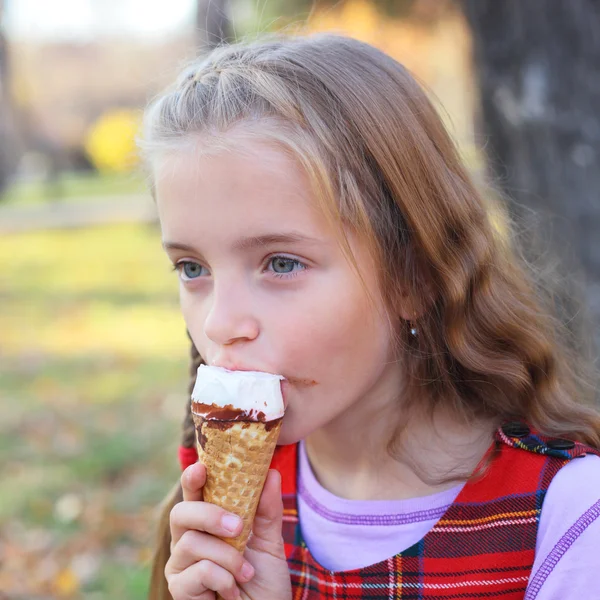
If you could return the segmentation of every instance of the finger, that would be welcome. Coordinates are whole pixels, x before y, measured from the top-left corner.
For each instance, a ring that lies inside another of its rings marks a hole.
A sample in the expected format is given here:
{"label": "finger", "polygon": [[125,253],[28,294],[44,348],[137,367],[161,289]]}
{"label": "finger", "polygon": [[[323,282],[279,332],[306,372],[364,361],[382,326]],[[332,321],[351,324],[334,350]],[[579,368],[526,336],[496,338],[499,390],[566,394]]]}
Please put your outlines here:
{"label": "finger", "polygon": [[267,477],[259,503],[252,529],[252,535],[248,544],[249,548],[268,553],[279,558],[284,557],[285,553],[282,533],[283,511],[283,504],[281,492],[281,476],[277,470],[270,470]]}
{"label": "finger", "polygon": [[184,501],[192,501],[203,500],[202,489],[206,482],[206,468],[202,463],[196,462],[185,469],[181,476],[181,484],[183,492],[183,497]]}
{"label": "finger", "polygon": [[242,522],[239,517],[211,503],[204,502],[184,501],[174,506],[170,513],[171,549],[175,546],[183,534],[188,530],[195,530],[221,537],[235,537],[242,531]]}
{"label": "finger", "polygon": [[234,577],[226,570],[208,560],[203,560],[196,563],[181,573],[171,576],[168,580],[169,591],[174,599],[194,598],[200,600],[214,600],[215,595],[207,590],[218,592],[225,600],[237,600],[241,597]]}
{"label": "finger", "polygon": [[173,549],[165,570],[165,574],[175,574],[185,570],[194,564],[203,560],[208,560],[222,567],[232,574],[239,583],[246,583],[251,579],[254,573],[253,567],[245,560],[240,552],[222,540],[211,535],[191,530],[187,530]]}

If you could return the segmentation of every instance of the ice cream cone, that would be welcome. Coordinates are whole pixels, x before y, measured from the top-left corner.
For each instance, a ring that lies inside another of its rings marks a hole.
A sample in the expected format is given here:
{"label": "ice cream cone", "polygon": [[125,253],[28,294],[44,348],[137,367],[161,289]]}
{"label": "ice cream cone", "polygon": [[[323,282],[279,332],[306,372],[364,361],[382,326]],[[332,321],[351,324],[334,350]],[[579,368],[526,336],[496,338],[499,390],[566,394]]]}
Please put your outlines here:
{"label": "ice cream cone", "polygon": [[243,553],[250,535],[255,515],[280,431],[282,420],[278,419],[270,422],[208,420],[199,415],[194,415],[199,461],[206,465],[207,477],[203,492],[204,501],[213,503],[239,516],[243,522],[242,532],[236,538],[222,538],[228,543]]}
{"label": "ice cream cone", "polygon": [[[203,491],[203,499],[239,516],[244,525],[241,532],[236,538],[221,538],[243,554],[248,542],[261,495],[278,439],[285,408],[281,388],[282,376],[263,372],[233,371],[214,366],[200,365],[191,399],[191,409],[196,429],[196,438],[199,461],[206,466],[206,481]],[[217,593],[217,600],[223,599]]]}

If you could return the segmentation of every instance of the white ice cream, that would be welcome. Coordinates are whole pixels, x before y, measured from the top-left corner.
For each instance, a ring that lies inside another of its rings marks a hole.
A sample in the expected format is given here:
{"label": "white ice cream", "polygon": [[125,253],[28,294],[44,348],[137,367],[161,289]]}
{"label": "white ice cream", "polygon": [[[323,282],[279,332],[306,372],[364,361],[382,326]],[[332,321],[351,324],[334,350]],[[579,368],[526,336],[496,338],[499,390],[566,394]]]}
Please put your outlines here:
{"label": "white ice cream", "polygon": [[198,368],[196,382],[191,397],[192,401],[206,405],[215,405],[221,407],[231,406],[252,415],[259,413],[264,413],[266,422],[280,418],[284,415],[284,406],[281,388],[281,380],[286,379],[282,376],[263,372],[245,371],[232,371],[219,367],[202,365]]}

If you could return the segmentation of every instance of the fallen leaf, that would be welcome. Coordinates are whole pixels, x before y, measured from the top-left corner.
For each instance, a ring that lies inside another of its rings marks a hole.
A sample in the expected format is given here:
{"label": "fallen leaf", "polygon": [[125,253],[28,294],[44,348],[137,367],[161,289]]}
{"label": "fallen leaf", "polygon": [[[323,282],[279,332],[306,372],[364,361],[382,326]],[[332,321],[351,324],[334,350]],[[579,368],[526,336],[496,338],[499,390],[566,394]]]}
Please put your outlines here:
{"label": "fallen leaf", "polygon": [[54,581],[54,589],[56,594],[60,597],[71,597],[79,590],[79,582],[76,575],[69,567],[60,571]]}

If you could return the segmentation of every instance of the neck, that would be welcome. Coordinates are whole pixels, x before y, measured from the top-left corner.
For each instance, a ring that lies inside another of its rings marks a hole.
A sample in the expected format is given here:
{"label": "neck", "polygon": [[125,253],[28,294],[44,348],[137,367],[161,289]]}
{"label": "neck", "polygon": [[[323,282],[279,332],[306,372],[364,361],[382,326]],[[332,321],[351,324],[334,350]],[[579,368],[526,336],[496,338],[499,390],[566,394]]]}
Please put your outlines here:
{"label": "neck", "polygon": [[402,499],[429,495],[450,488],[467,479],[474,470],[492,443],[495,424],[489,421],[461,422],[450,414],[438,410],[433,416],[415,414],[399,427],[398,415],[402,415],[401,401],[390,395],[387,402],[374,402],[364,399],[337,419],[307,437],[305,442],[308,457],[316,478],[324,488],[341,498],[361,500],[379,500]]}

